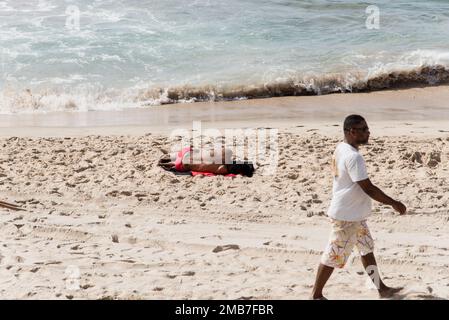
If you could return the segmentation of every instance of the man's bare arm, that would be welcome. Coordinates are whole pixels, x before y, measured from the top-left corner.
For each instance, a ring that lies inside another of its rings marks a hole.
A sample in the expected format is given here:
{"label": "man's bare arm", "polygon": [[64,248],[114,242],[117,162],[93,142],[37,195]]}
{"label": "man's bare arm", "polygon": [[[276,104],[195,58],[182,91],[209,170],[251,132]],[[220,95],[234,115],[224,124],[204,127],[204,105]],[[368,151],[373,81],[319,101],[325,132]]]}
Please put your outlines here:
{"label": "man's bare arm", "polygon": [[370,179],[367,179],[357,182],[358,184],[366,194],[367,194],[373,199],[384,204],[392,206],[393,208],[401,214],[405,214],[406,210],[406,207],[400,202],[395,200],[388,196],[381,190],[370,181]]}

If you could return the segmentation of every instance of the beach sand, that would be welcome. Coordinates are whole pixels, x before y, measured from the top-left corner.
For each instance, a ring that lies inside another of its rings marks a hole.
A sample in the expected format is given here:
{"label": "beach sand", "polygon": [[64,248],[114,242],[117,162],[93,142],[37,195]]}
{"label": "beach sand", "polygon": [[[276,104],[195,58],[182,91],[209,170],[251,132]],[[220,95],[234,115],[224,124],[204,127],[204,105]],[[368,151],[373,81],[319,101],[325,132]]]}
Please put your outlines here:
{"label": "beach sand", "polygon": [[[330,157],[336,145],[342,138],[341,123],[345,115],[355,112],[366,116],[371,132],[370,144],[361,147],[371,180],[389,195],[403,202],[408,208],[407,216],[399,216],[389,207],[373,202],[373,213],[368,222],[375,240],[375,253],[386,285],[406,287],[397,299],[449,299],[449,124],[449,87],[438,87],[373,93],[279,98],[211,104],[169,105],[150,109],[108,113],[1,116],[0,200],[21,204],[27,211],[1,209],[0,298],[10,299],[307,299],[310,295],[321,253],[327,243],[330,227],[325,213],[331,197],[332,184]],[[279,159],[275,176],[258,174],[270,163],[258,162],[255,177],[249,178],[176,176],[155,166],[162,150],[171,148],[170,130],[178,127],[191,128],[193,120],[203,120],[204,127],[227,128],[245,127],[278,129]],[[371,285],[355,252],[347,267],[334,273],[324,291],[328,299],[377,299],[377,292]]]}

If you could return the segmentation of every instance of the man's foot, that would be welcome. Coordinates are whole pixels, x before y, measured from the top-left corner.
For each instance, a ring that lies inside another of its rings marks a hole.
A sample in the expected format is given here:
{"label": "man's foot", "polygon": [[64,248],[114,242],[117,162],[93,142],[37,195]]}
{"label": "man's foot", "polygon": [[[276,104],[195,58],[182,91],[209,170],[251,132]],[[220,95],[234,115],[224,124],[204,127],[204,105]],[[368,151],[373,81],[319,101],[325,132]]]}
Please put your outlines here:
{"label": "man's foot", "polygon": [[402,287],[393,288],[389,287],[382,288],[384,289],[379,290],[379,296],[382,298],[389,298],[393,296],[397,293],[401,291],[404,288]]}

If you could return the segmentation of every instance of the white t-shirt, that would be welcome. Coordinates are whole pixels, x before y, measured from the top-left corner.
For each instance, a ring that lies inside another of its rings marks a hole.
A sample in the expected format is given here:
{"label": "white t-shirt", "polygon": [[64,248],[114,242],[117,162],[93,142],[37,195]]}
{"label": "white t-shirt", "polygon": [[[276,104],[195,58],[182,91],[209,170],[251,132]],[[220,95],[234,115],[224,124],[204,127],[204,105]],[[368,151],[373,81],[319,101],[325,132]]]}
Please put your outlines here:
{"label": "white t-shirt", "polygon": [[[333,164],[335,169],[333,184],[333,194],[330,206],[327,213],[332,219],[347,221],[359,221],[364,220],[371,214],[371,199],[356,182],[361,181],[368,178],[365,162],[362,156],[356,148],[345,142],[341,142],[337,146],[333,156]],[[338,173],[336,177],[335,173]]]}

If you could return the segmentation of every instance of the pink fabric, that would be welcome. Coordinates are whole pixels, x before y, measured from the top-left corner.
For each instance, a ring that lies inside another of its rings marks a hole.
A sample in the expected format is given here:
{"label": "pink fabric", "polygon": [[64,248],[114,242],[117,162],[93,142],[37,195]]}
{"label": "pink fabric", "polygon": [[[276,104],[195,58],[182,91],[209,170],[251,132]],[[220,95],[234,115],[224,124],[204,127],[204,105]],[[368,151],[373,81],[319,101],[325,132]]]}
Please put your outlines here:
{"label": "pink fabric", "polygon": [[[213,173],[203,172],[198,172],[192,171],[192,176],[200,175],[209,176],[215,176],[217,175]],[[223,176],[230,177],[234,177],[238,175],[235,174],[227,174]]]}
{"label": "pink fabric", "polygon": [[191,151],[191,147],[185,147],[185,148],[178,152],[177,157],[175,161],[175,167],[176,171],[186,171],[182,163],[182,159],[183,159],[185,153]]}

